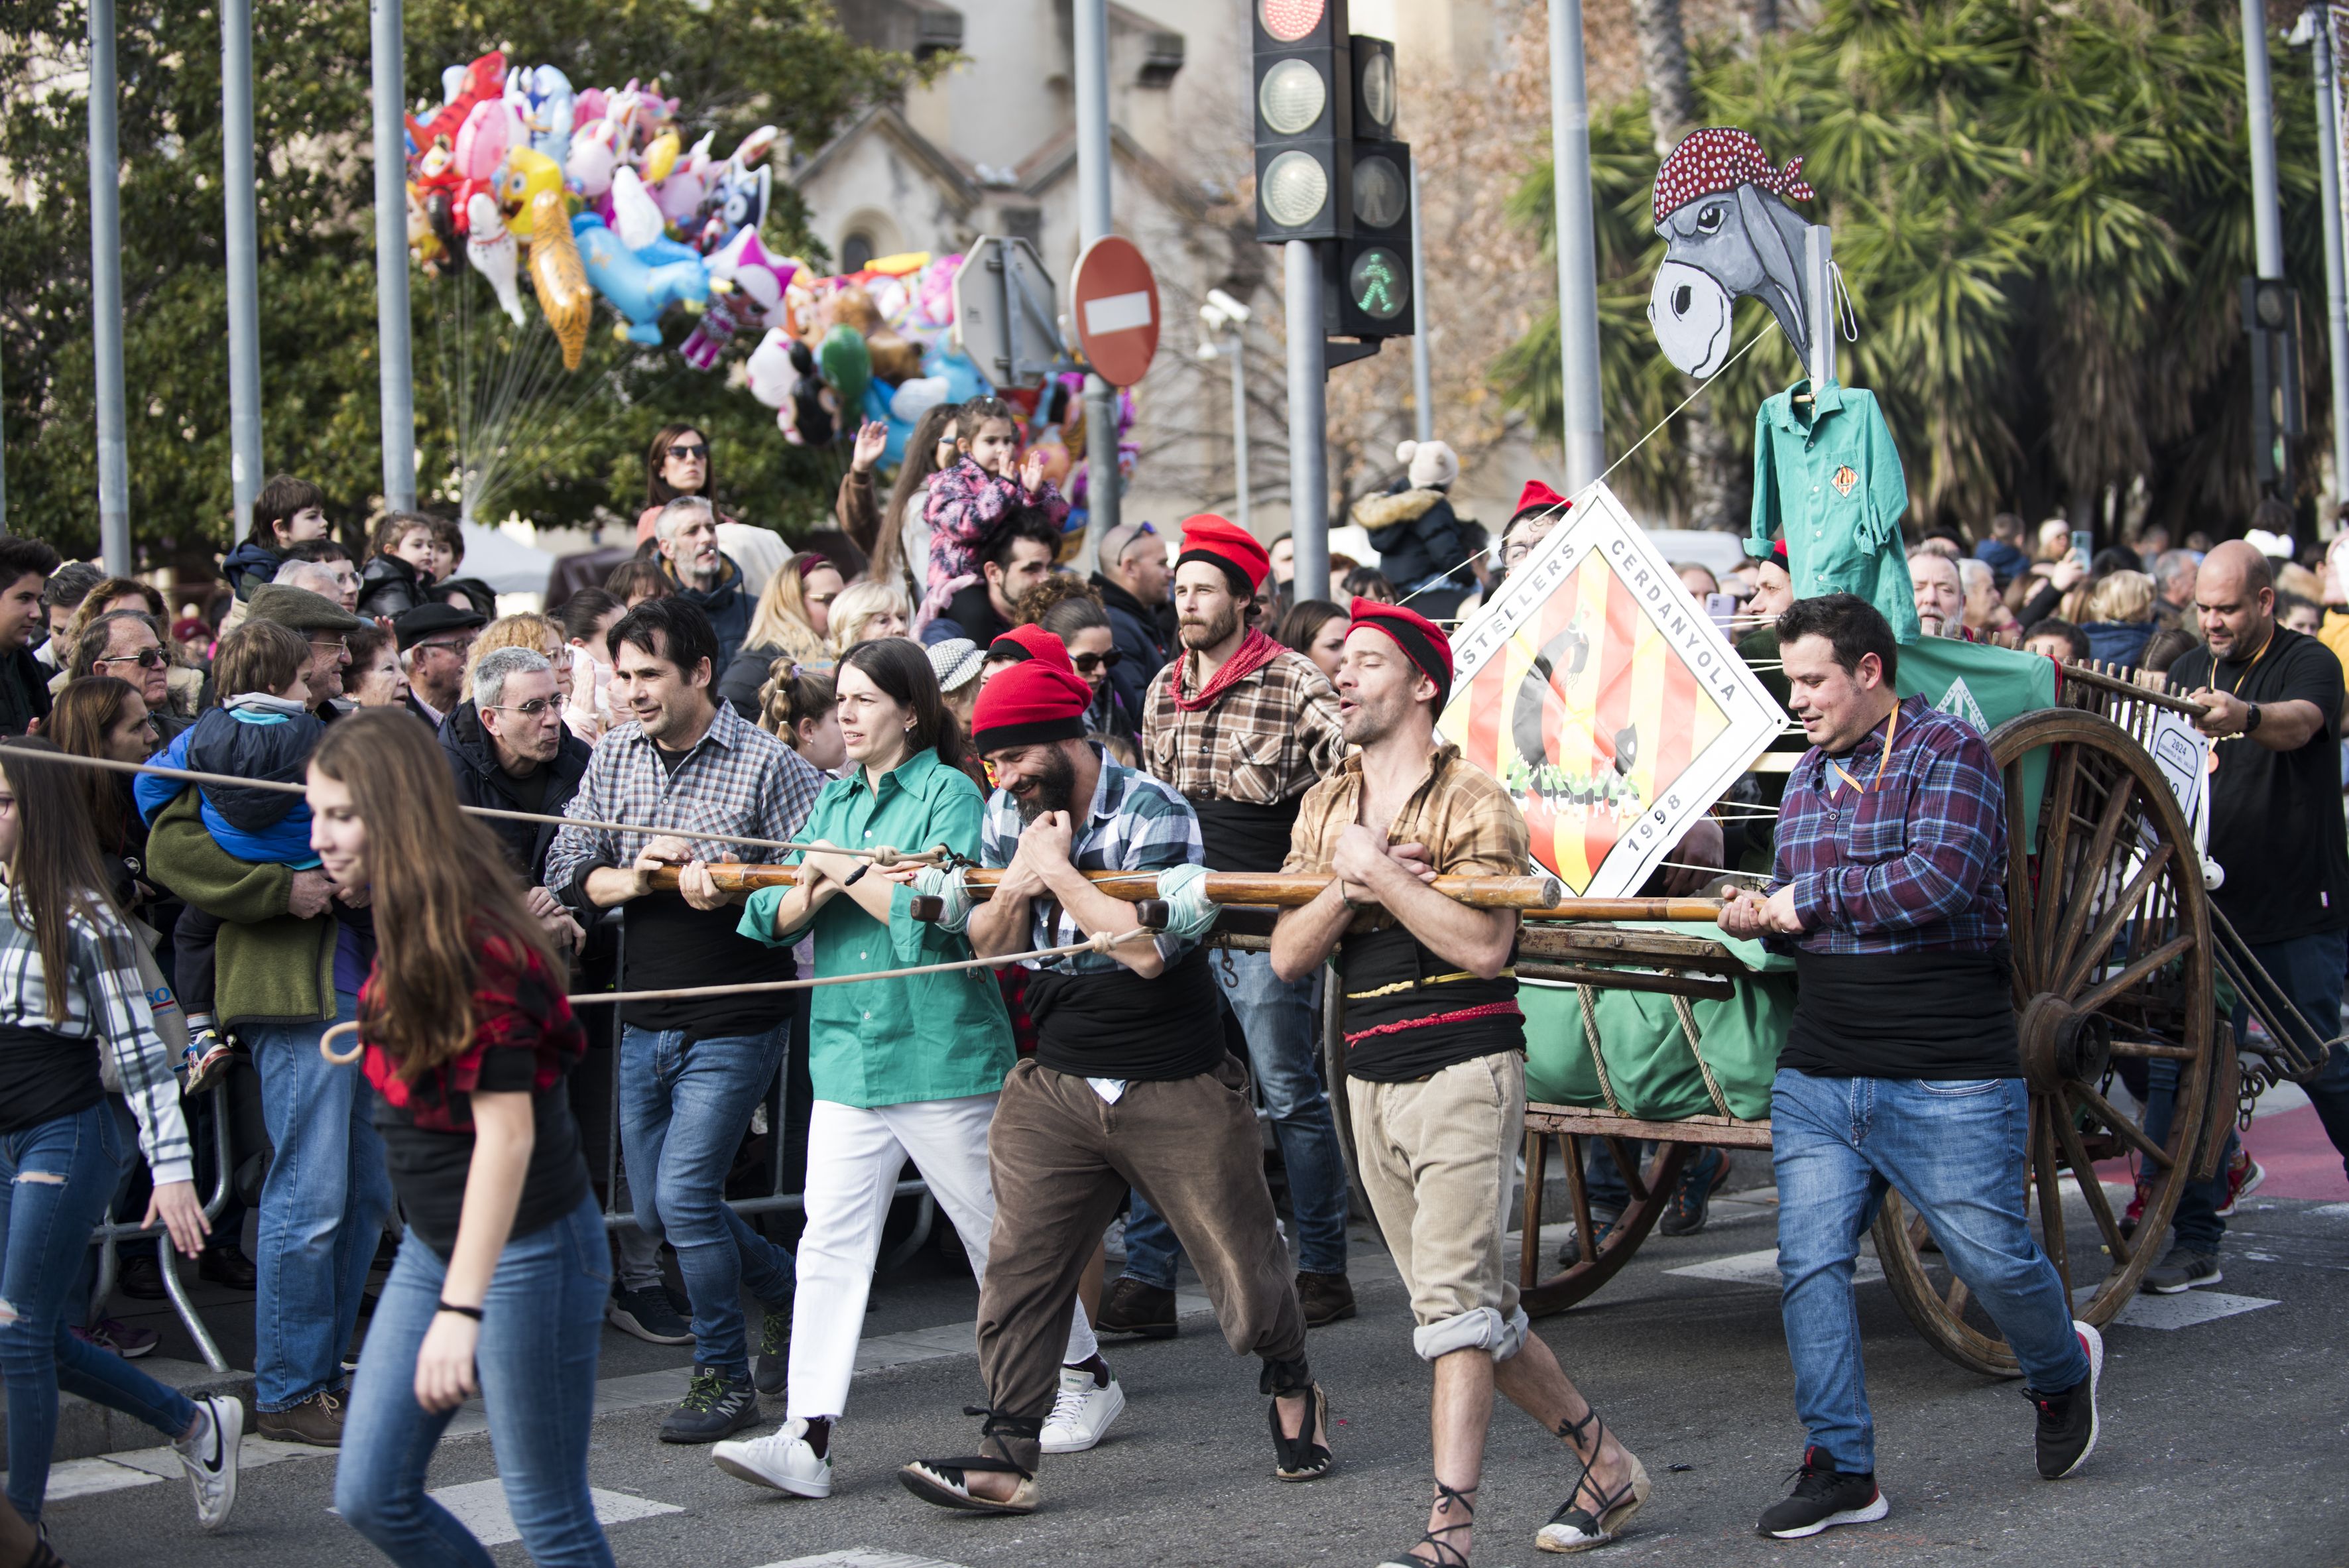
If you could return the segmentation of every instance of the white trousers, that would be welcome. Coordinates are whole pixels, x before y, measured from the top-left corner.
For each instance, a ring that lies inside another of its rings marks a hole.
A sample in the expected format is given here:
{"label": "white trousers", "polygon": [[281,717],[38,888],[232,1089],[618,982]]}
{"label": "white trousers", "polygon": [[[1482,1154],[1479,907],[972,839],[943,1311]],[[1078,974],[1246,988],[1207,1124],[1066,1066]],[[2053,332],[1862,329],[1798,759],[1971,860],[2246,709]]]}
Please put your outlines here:
{"label": "white trousers", "polygon": [[[864,1109],[818,1099],[812,1107],[804,1195],[805,1229],[797,1250],[797,1286],[789,1357],[787,1418],[838,1417],[843,1413],[884,1228],[901,1167],[909,1157],[957,1233],[977,1276],[984,1280],[995,1210],[988,1168],[988,1136],[999,1096],[989,1095]],[[1097,1342],[1081,1300],[1075,1305],[1064,1361],[1071,1366],[1097,1355]]]}

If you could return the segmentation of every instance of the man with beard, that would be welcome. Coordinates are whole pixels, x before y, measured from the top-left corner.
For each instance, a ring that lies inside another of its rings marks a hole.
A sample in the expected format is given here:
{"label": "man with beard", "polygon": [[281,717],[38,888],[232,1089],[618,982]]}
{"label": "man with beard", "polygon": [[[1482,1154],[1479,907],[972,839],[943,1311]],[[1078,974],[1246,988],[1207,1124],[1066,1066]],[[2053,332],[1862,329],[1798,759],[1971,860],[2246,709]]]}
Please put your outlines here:
{"label": "man with beard", "polygon": [[[1319,667],[1252,624],[1253,603],[1270,569],[1269,557],[1250,534],[1218,516],[1202,515],[1186,521],[1174,583],[1182,653],[1152,684],[1143,717],[1142,753],[1151,774],[1174,786],[1197,813],[1206,865],[1224,872],[1275,872],[1286,858],[1300,797],[1338,766],[1345,748],[1335,691]],[[1297,1289],[1309,1327],[1353,1316],[1356,1304],[1346,1274],[1347,1180],[1330,1109],[1317,1070],[1319,1025],[1316,974],[1288,983],[1274,975],[1267,954],[1226,954],[1230,1001],[1246,1036],[1249,1062],[1280,1147],[1299,1245]],[[1164,1222],[1138,1195],[1126,1229],[1127,1265],[1102,1305],[1099,1330],[1166,1337],[1175,1333],[1174,1274],[1180,1252]]]}
{"label": "man with beard", "polygon": [[[978,1315],[978,1349],[988,1396],[980,1456],[905,1465],[899,1479],[917,1497],[942,1507],[987,1513],[1033,1512],[1042,1421],[1054,1404],[1071,1313],[1082,1273],[1129,1185],[1148,1197],[1192,1253],[1233,1351],[1260,1357],[1278,1480],[1311,1480],[1330,1470],[1326,1398],[1313,1384],[1305,1354],[1305,1326],[1265,1178],[1247,1076],[1228,1053],[1206,949],[1163,933],[1051,960],[1027,960],[1026,1004],[1038,1029],[1037,1050],[1006,1078],[989,1135],[989,1166],[998,1214]],[[1118,764],[1083,737],[1089,685],[1040,658],[999,672],[978,696],[972,741],[999,780],[982,825],[982,861],[1006,874],[968,919],[973,951],[988,958],[1135,933],[1136,908],[1092,884],[1086,872],[1154,873],[1199,862],[1198,821],[1182,798],[1162,782]]]}
{"label": "man with beard", "polygon": [[740,648],[753,614],[755,596],[745,591],[741,568],[719,552],[716,515],[710,502],[700,496],[681,496],[670,500],[655,519],[655,531],[664,575],[675,585],[677,593],[703,613],[716,637],[719,650],[716,669],[725,670]]}
{"label": "man with beard", "polygon": [[1281,976],[1311,975],[1334,954],[1347,998],[1347,1087],[1363,1185],[1412,1301],[1415,1351],[1433,1367],[1433,1434],[1436,1495],[1424,1537],[1392,1563],[1430,1568],[1467,1563],[1485,1443],[1496,1388],[1571,1446],[1581,1474],[1536,1542],[1543,1551],[1576,1552],[1609,1542],[1647,1499],[1648,1477],[1569,1382],[1550,1348],[1531,1332],[1507,1260],[1506,1238],[1525,1107],[1525,1029],[1512,964],[1518,921],[1514,912],[1469,909],[1426,885],[1433,875],[1519,875],[1529,861],[1528,827],[1508,793],[1433,732],[1454,676],[1450,644],[1433,622],[1404,607],[1355,598],[1338,683],[1346,738],[1358,748],[1304,798],[1285,874],[1333,877],[1315,901],[1279,917],[1270,959]]}

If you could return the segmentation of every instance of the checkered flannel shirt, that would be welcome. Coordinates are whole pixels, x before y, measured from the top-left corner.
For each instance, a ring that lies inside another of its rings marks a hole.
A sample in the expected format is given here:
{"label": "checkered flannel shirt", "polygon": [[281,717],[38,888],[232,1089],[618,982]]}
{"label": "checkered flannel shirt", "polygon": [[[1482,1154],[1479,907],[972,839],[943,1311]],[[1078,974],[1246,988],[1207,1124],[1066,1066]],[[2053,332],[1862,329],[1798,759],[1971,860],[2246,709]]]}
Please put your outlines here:
{"label": "checkered flannel shirt", "polygon": [[[1189,804],[1163,782],[1102,756],[1097,787],[1071,845],[1071,861],[1079,871],[1154,872],[1183,863],[1203,863],[1204,852],[1196,817]],[[989,798],[982,824],[981,864],[998,869],[1009,866],[1024,826],[1014,797],[999,788]],[[1089,934],[1054,901],[1041,897],[1031,902],[1030,946],[1038,949],[1084,942]],[[1119,965],[1111,954],[1085,952],[1050,961],[1027,961],[1025,968],[1051,968],[1066,974],[1104,973]],[[1162,958],[1171,965],[1192,944],[1164,933],[1155,939]]]}
{"label": "checkered flannel shirt", "polygon": [[[1428,771],[1385,829],[1391,844],[1423,843],[1438,874],[1519,876],[1530,873],[1529,830],[1518,805],[1492,776],[1464,759],[1456,746],[1444,741],[1433,748]],[[1310,789],[1300,803],[1290,851],[1281,869],[1288,875],[1329,875],[1339,838],[1361,817],[1363,780],[1361,753],[1349,755],[1335,772]],[[1352,931],[1373,931],[1398,923],[1391,913],[1380,908],[1358,914]]]}
{"label": "checkered flannel shirt", "polygon": [[1791,945],[1819,954],[1889,954],[1920,951],[1990,951],[2007,935],[2005,796],[2002,777],[1983,739],[1971,727],[1912,697],[1902,700],[1889,762],[1880,731],[1869,733],[1848,756],[1831,759],[1817,747],[1806,751],[1789,776],[1775,833],[1775,863],[1770,892],[1791,884],[1806,930]]}
{"label": "checkered flannel shirt", "polygon": [[[569,818],[646,824],[641,830],[619,830],[567,825],[558,830],[548,853],[544,885],[570,898],[597,867],[626,867],[656,836],[720,832],[783,841],[793,839],[825,781],[821,772],[776,738],[749,722],[721,700],[709,731],[674,771],[667,770],[637,721],[625,723],[605,735],[564,814]],[[695,846],[707,859],[781,864],[791,851],[707,841]]]}
{"label": "checkered flannel shirt", "polygon": [[180,1108],[180,1092],[169,1051],[158,1031],[133,945],[140,939],[99,895],[92,894],[92,909],[69,920],[67,934],[73,983],[65,989],[66,1016],[62,1023],[49,1018],[50,988],[36,935],[16,919],[14,900],[0,894],[0,1025],[89,1041],[110,1056],[136,1121],[155,1183],[192,1181],[191,1149]]}
{"label": "checkered flannel shirt", "polygon": [[1288,649],[1236,683],[1208,707],[1185,712],[1174,703],[1172,682],[1182,678],[1185,690],[1195,690],[1195,655],[1186,649],[1153,680],[1144,706],[1142,754],[1150,772],[1191,799],[1221,799],[1271,806],[1294,799],[1336,770],[1348,748],[1340,726],[1337,693],[1327,676],[1307,658]]}

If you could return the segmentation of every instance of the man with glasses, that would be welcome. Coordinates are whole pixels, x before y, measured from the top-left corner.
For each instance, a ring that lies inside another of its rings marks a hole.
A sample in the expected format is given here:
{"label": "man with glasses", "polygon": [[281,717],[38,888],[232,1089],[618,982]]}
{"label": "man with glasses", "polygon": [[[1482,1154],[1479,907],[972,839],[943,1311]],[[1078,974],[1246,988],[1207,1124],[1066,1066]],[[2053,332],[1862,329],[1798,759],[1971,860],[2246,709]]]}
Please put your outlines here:
{"label": "man with glasses", "polygon": [[399,615],[394,623],[398,649],[409,681],[409,708],[438,730],[461,699],[465,664],[471,646],[486,619],[480,612],[442,603],[424,603]]}
{"label": "man with glasses", "polygon": [[171,712],[169,703],[170,659],[153,619],[140,611],[113,611],[97,618],[85,628],[72,654],[67,671],[68,680],[103,675],[123,679],[138,688],[150,713],[159,720],[159,740],[168,743],[191,722]]}
{"label": "man with glasses", "polygon": [[310,644],[313,659],[304,677],[311,696],[311,710],[323,722],[333,723],[344,711],[338,704],[344,693],[345,673],[352,660],[344,637],[368,624],[355,614],[347,613],[331,598],[289,584],[269,583],[256,589],[249,603],[247,619],[271,621],[301,633]]}
{"label": "man with glasses", "polygon": [[1504,574],[1516,570],[1529,558],[1547,534],[1565,518],[1572,504],[1539,480],[1531,480],[1524,487],[1516,507],[1502,533],[1501,558]]}
{"label": "man with glasses", "polygon": [[1090,577],[1109,616],[1117,661],[1109,669],[1109,683],[1125,711],[1139,722],[1151,681],[1168,663],[1167,641],[1160,617],[1168,602],[1171,573],[1166,561],[1166,542],[1149,521],[1134,521],[1109,530],[1100,543],[1099,568]]}
{"label": "man with glasses", "polygon": [[[594,752],[565,727],[552,665],[542,653],[511,646],[488,653],[473,671],[470,696],[451,712],[440,729],[441,744],[454,775],[459,800],[466,806],[558,816],[575,793]],[[583,932],[545,885],[545,862],[557,830],[553,823],[487,819],[486,823],[502,841],[514,868],[529,883],[528,903],[564,951],[576,951]]]}

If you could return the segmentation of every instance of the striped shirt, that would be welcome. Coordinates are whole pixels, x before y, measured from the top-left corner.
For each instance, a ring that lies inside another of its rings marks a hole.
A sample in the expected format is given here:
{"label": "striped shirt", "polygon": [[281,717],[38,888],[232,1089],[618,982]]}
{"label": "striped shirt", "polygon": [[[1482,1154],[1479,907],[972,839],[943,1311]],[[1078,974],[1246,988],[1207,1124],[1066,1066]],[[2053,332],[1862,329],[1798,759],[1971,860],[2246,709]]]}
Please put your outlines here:
{"label": "striped shirt", "polygon": [[[1095,748],[1101,770],[1093,795],[1072,841],[1071,858],[1077,870],[1154,872],[1174,865],[1204,862],[1197,818],[1187,801],[1164,783],[1116,762]],[[981,862],[988,868],[1008,867],[1024,826],[1015,798],[999,788],[988,799],[981,832]],[[1084,942],[1089,934],[1055,901],[1043,896],[1031,901],[1030,946],[1042,949]],[[1121,966],[1109,954],[1085,952],[1050,961],[1027,961],[1025,968],[1052,968],[1067,974],[1104,973]],[[1171,965],[1192,944],[1164,933],[1154,939],[1163,959]]]}
{"label": "striped shirt", "polygon": [[68,943],[73,983],[66,989],[66,1017],[61,1023],[49,1018],[50,988],[36,935],[28,925],[19,925],[15,900],[0,892],[0,1026],[36,1030],[102,1046],[109,1056],[139,1128],[141,1144],[156,1184],[193,1180],[191,1149],[180,1108],[180,1090],[167,1047],[156,1029],[152,1010],[138,965],[133,931],[100,895],[93,895],[90,912],[68,922]]}

